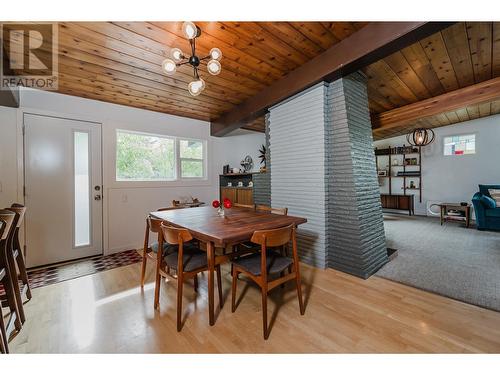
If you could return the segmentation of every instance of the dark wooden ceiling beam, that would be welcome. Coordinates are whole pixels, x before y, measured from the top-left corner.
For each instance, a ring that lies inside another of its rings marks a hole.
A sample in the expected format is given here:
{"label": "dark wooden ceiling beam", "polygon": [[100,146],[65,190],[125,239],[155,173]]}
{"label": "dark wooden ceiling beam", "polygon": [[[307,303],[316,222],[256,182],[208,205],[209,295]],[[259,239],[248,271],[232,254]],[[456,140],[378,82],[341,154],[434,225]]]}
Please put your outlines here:
{"label": "dark wooden ceiling beam", "polygon": [[400,127],[413,122],[424,117],[432,116],[483,103],[488,103],[500,99],[500,76],[499,77],[459,89],[431,98],[381,113],[372,117],[372,124],[375,134],[394,128]]}
{"label": "dark wooden ceiling beam", "polygon": [[215,136],[222,136],[242,126],[255,118],[260,116],[271,106],[321,81],[332,81],[357,70],[444,28],[453,23],[447,22],[375,22],[369,24],[333,46],[323,53],[307,62],[291,72],[285,77],[265,88],[211,123],[211,134]]}

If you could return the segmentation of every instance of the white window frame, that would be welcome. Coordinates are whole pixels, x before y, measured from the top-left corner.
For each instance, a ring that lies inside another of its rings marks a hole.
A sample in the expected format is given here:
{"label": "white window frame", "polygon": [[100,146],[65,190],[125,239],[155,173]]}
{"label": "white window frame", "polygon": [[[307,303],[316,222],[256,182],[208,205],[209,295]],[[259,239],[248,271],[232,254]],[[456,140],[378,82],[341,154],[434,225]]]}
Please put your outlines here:
{"label": "white window frame", "polygon": [[[204,140],[192,138],[181,137],[177,137],[176,142],[176,151],[177,171],[177,175],[180,180],[207,180],[207,142]],[[202,160],[201,158],[203,171],[202,177],[182,177],[182,160],[189,161],[200,161],[200,159],[186,158],[181,158],[180,151],[180,141],[194,141],[202,143]]]}
{"label": "white window frame", "polygon": [[[140,131],[117,128],[115,130],[115,137],[114,141],[115,145],[114,162],[114,182],[120,184],[124,183],[143,184],[166,184],[185,181],[208,181],[208,160],[207,141],[203,139],[184,137],[179,137],[151,132]],[[117,147],[118,133],[123,133],[136,134],[146,136],[151,136],[175,141],[174,142],[174,179],[156,180],[148,180],[144,179],[140,180],[130,180],[118,179],[117,174]],[[181,164],[181,160],[192,160],[199,161],[200,159],[180,158],[180,140],[185,141],[194,141],[202,143],[203,153],[203,158],[202,162],[203,170],[203,177],[182,177]]]}
{"label": "white window frame", "polygon": [[[468,132],[464,133],[444,135],[443,134],[442,145],[443,149],[442,150],[442,155],[446,157],[459,157],[477,155],[478,153],[477,145],[477,141],[478,137],[476,132]],[[473,135],[474,137],[475,149],[473,154],[451,154],[449,155],[445,154],[445,142],[446,138],[453,137],[470,136]]]}

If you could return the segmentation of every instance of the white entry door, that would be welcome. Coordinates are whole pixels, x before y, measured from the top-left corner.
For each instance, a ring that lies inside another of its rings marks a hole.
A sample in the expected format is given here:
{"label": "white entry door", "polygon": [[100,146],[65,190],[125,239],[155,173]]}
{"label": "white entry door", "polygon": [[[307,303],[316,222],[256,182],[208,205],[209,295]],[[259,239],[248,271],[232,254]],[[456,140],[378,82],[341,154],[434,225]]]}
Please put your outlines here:
{"label": "white entry door", "polygon": [[30,114],[24,114],[25,201],[27,206],[26,219],[26,258],[28,267],[34,267],[73,259],[102,254],[102,173],[101,150],[101,124],[62,118]]}

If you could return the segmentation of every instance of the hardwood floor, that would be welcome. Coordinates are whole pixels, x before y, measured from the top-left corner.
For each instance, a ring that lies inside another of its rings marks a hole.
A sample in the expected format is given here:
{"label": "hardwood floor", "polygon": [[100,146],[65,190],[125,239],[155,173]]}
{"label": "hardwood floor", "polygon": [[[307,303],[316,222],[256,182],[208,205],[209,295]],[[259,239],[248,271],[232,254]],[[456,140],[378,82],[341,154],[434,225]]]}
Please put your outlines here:
{"label": "hardwood floor", "polygon": [[277,288],[270,293],[268,312],[272,328],[269,340],[262,340],[261,323],[261,292],[251,284],[240,279],[238,286],[238,296],[246,292],[235,313],[231,313],[229,267],[223,268],[223,285],[225,304],[221,312],[217,311],[216,326],[209,327],[207,310],[206,275],[201,278],[198,297],[188,285],[184,294],[184,327],[181,333],[176,333],[175,284],[171,282],[162,289],[160,313],[153,310],[153,285],[152,267],[148,268],[148,282],[143,293],[139,288],[140,264],[135,264],[33,290],[33,300],[25,305],[27,320],[22,330],[10,343],[11,353],[116,353],[212,353],[339,352],[410,352],[500,352],[500,313],[473,306],[376,277],[363,280],[332,270],[320,270],[302,265],[303,285],[306,313],[301,317],[294,288],[290,285],[284,290]]}

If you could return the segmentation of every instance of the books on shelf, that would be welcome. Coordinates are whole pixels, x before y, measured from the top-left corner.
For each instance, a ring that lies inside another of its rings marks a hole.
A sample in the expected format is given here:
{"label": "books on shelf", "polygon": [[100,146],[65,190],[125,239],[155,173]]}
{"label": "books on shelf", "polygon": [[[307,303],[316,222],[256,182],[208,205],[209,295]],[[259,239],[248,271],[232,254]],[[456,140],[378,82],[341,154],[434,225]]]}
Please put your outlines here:
{"label": "books on shelf", "polygon": [[380,156],[380,155],[399,154],[419,153],[418,147],[410,146],[399,146],[397,147],[392,147],[381,149],[375,149],[375,155]]}
{"label": "books on shelf", "polygon": [[397,172],[397,176],[418,177],[420,176],[420,171],[416,170],[417,171],[410,170],[412,171],[399,171]]}

